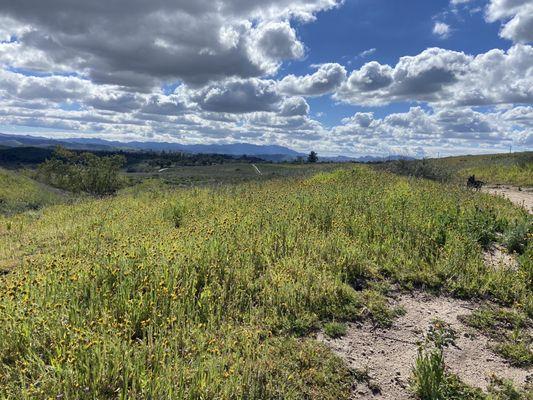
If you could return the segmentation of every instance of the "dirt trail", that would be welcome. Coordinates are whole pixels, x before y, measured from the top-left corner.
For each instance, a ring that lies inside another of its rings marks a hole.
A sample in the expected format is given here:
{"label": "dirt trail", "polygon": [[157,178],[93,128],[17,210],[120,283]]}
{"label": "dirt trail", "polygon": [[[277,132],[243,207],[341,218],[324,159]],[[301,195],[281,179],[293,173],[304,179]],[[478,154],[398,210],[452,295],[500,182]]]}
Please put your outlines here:
{"label": "dirt trail", "polygon": [[508,199],[517,205],[524,208],[531,214],[533,214],[533,188],[520,188],[516,187],[499,185],[500,186],[488,186],[482,189],[484,192],[504,197]]}
{"label": "dirt trail", "polygon": [[[317,339],[324,343],[356,370],[367,370],[371,384],[360,384],[355,388],[352,399],[388,399],[401,400],[413,398],[409,390],[409,380],[417,353],[417,342],[423,340],[426,331],[432,321],[437,318],[446,322],[457,332],[456,348],[445,349],[446,363],[450,370],[458,375],[463,381],[472,386],[486,388],[491,374],[496,374],[500,377],[510,379],[520,386],[524,385],[531,372],[509,366],[505,361],[490,350],[491,340],[461,323],[458,317],[472,312],[477,304],[445,297],[435,297],[419,292],[406,295],[400,295],[393,301],[404,308],[406,313],[395,321],[391,329],[374,329],[369,323],[361,324],[350,324],[346,336],[339,339],[330,339],[321,333],[317,335]],[[374,394],[371,388],[375,385],[379,388],[379,393],[374,387]]]}
{"label": "dirt trail", "polygon": [[254,164],[251,164],[252,166],[258,174],[258,175],[262,175],[262,173],[258,167]]}

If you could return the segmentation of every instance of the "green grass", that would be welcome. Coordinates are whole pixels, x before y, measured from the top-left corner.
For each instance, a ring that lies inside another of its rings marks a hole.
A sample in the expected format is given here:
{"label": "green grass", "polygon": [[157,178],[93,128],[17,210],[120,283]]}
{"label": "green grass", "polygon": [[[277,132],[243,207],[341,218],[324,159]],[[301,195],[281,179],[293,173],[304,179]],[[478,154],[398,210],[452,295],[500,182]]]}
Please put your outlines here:
{"label": "green grass", "polygon": [[[434,321],[430,327],[425,342],[420,344],[417,357],[412,371],[411,388],[418,399],[423,400],[530,400],[533,393],[529,383],[522,390],[514,387],[513,382],[501,379],[496,376],[491,376],[491,382],[486,392],[466,384],[456,375],[450,372],[445,364],[444,350],[451,345],[455,345],[456,333],[446,324],[441,321]],[[472,324],[485,327],[492,326],[494,315],[487,314],[486,310],[481,310],[472,316]],[[509,316],[513,321],[515,317],[499,311],[498,317],[507,320]]]}
{"label": "green grass", "polygon": [[176,166],[166,169],[162,172],[158,172],[157,168],[147,172],[130,172],[125,175],[136,183],[152,178],[159,179],[165,184],[170,187],[184,187],[214,185],[234,184],[246,182],[260,182],[277,178],[297,177],[308,176],[321,171],[330,171],[345,167],[345,166],[337,164],[284,164],[264,163],[256,164],[263,175],[259,175],[251,163],[228,163],[226,164],[200,166]]}
{"label": "green grass", "polygon": [[334,322],[330,322],[325,324],[324,325],[324,331],[326,335],[332,338],[339,338],[345,335],[347,331],[347,326],[343,323]]}
{"label": "green grass", "polygon": [[59,203],[63,197],[60,192],[37,182],[27,177],[20,173],[10,171],[0,168],[0,215],[13,214],[29,210],[36,210],[44,206]]}
{"label": "green grass", "polygon": [[507,310],[491,307],[483,307],[475,311],[462,319],[465,323],[483,332],[497,341],[493,349],[515,366],[526,367],[533,365],[533,338],[530,333],[531,325],[531,319],[522,313],[515,310]]}
{"label": "green grass", "polygon": [[474,174],[477,179],[489,184],[507,184],[526,187],[533,187],[533,152],[523,152],[523,153],[446,157],[447,158],[406,161],[402,160],[376,165],[377,169],[389,171],[401,175],[418,177],[443,182],[450,182],[465,185],[468,177]]}
{"label": "green grass", "polygon": [[402,311],[388,308],[386,296],[388,284],[446,292],[459,297],[484,297],[515,308],[529,317],[533,314],[533,299],[530,282],[533,267],[524,260],[516,271],[494,270],[484,264],[482,254],[485,229],[500,233],[527,216],[524,211],[499,198],[422,180],[408,179],[358,166],[350,170],[322,172],[308,178],[289,178],[237,185],[175,190],[150,181],[123,191],[118,196],[44,208],[38,218],[24,214],[0,218],[0,260],[14,265],[10,272],[0,276],[0,399],[117,399],[171,398],[268,399],[348,399],[353,377],[340,360],[316,341],[306,338],[308,333],[328,323],[367,320],[384,326]]}
{"label": "green grass", "polygon": [[456,179],[460,179],[465,182],[469,175],[475,175],[477,180],[478,179],[491,184],[509,184],[528,187],[533,187],[533,152],[522,152],[524,153],[502,154],[471,156],[465,156],[451,157],[435,160],[436,164],[449,169],[454,174]]}

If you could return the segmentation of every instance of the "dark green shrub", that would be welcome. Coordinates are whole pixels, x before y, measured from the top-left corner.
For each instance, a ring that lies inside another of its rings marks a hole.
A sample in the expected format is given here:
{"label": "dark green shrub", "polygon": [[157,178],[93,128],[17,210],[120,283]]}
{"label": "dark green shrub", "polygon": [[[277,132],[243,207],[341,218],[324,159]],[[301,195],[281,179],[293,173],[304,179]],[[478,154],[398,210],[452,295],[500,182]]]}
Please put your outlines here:
{"label": "dark green shrub", "polygon": [[119,174],[121,168],[125,162],[124,156],[120,155],[116,155],[100,157],[88,152],[79,154],[60,147],[54,151],[52,158],[39,165],[37,173],[38,178],[47,183],[53,186],[73,192],[85,192],[90,194],[99,196],[112,194],[122,186],[123,182]]}

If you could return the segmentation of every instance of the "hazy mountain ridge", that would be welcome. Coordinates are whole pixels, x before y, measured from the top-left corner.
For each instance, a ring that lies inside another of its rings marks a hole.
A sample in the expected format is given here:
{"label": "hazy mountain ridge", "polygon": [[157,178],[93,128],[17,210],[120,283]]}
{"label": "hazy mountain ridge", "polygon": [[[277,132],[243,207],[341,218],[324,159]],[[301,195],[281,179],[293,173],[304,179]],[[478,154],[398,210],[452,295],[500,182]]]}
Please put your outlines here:
{"label": "hazy mountain ridge", "polygon": [[[221,144],[183,144],[171,142],[149,142],[134,141],[128,142],[112,141],[96,138],[70,138],[56,139],[37,136],[10,134],[0,133],[0,146],[9,147],[48,147],[60,145],[67,148],[77,150],[106,150],[110,151],[117,150],[169,152],[182,152],[196,154],[222,154],[236,156],[246,155],[258,157],[267,161],[277,162],[292,161],[299,157],[306,158],[307,155],[280,145],[260,145],[245,143]],[[370,156],[355,157],[341,156],[323,156],[319,155],[319,161],[336,162],[380,162],[388,160],[409,159],[414,158],[400,155],[392,155],[388,157]]]}

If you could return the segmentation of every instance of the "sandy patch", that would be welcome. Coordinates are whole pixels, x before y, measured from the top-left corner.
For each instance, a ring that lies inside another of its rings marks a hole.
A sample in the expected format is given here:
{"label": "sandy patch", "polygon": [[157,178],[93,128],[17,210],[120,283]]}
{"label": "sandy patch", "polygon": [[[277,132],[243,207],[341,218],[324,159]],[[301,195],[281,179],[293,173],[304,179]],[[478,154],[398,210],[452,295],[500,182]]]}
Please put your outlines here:
{"label": "sandy patch", "polygon": [[[446,365],[466,383],[473,386],[485,389],[489,382],[489,378],[493,373],[500,377],[513,380],[518,386],[523,386],[533,372],[513,367],[491,350],[491,340],[461,323],[458,317],[469,314],[479,306],[474,303],[445,297],[436,297],[418,292],[411,294],[398,296],[394,303],[403,307],[406,313],[395,321],[394,325],[389,329],[375,329],[370,323],[358,324],[350,324],[346,336],[338,339],[330,339],[320,332],[316,338],[325,344],[346,361],[349,366],[357,370],[366,370],[371,380],[371,385],[359,384],[354,390],[352,398],[357,399],[390,399],[401,400],[414,398],[409,390],[409,381],[413,365],[417,355],[417,343],[422,340],[431,322],[437,318],[448,323],[457,333],[456,346],[445,350]],[[379,388],[379,392],[371,389],[374,385]]]}
{"label": "sandy patch", "polygon": [[488,186],[482,189],[484,192],[489,193],[495,195],[501,196],[508,199],[517,205],[526,209],[529,213],[533,214],[533,188],[522,188],[507,186],[499,185],[501,186],[494,186],[492,187]]}

